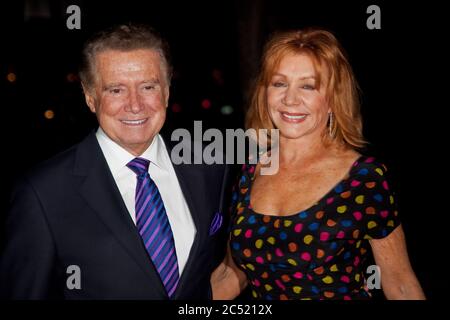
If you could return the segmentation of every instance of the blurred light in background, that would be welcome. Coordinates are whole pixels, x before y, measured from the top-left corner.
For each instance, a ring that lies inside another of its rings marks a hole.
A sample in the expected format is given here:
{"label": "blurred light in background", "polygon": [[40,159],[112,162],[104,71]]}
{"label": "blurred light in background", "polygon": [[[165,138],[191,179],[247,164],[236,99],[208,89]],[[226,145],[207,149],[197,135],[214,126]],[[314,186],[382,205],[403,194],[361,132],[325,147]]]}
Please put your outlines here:
{"label": "blurred light in background", "polygon": [[204,99],[203,101],[202,99],[201,105],[203,109],[207,109],[211,108],[211,101],[208,99]]}
{"label": "blurred light in background", "polygon": [[181,112],[182,110],[181,106],[177,103],[174,103],[171,107],[172,112],[177,113]]}
{"label": "blurred light in background", "polygon": [[8,72],[7,79],[8,81],[12,83],[14,83],[15,82],[17,78],[15,73],[11,72],[9,74]]}
{"label": "blurred light in background", "polygon": [[216,84],[222,86],[224,83],[222,72],[222,71],[218,69],[214,69],[212,72],[212,76]]}
{"label": "blurred light in background", "polygon": [[45,118],[49,120],[53,119],[55,115],[53,110],[49,109],[50,110],[46,110],[44,113]]}
{"label": "blurred light in background", "polygon": [[69,73],[68,75],[67,73],[66,80],[71,83],[78,81],[76,80],[78,80],[78,76],[77,75],[73,73]]}
{"label": "blurred light in background", "polygon": [[221,107],[220,112],[224,115],[230,115],[232,112],[233,114],[234,108],[230,105],[225,105]]}
{"label": "blurred light in background", "polygon": [[51,16],[50,1],[48,0],[27,0],[25,1],[24,10],[24,20],[27,21],[37,18],[42,19],[49,19]]}

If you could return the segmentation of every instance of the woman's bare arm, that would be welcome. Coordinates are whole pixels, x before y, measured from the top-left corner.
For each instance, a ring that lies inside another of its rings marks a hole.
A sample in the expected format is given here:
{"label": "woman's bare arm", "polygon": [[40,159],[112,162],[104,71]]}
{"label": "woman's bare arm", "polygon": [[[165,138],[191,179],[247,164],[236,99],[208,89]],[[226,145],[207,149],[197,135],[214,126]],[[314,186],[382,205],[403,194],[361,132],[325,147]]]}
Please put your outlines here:
{"label": "woman's bare arm", "polygon": [[426,298],[412,268],[409,259],[407,251],[404,233],[401,225],[386,237],[381,239],[372,239],[370,242],[376,263],[380,269],[381,275],[381,284],[386,298],[392,300],[421,300]]}
{"label": "woman's bare arm", "polygon": [[211,282],[213,297],[214,300],[229,300],[233,299],[238,296],[247,285],[247,278],[244,272],[239,269],[234,262],[231,256],[230,246],[228,246],[226,257],[225,257],[223,262],[216,268],[212,274],[211,278]]}

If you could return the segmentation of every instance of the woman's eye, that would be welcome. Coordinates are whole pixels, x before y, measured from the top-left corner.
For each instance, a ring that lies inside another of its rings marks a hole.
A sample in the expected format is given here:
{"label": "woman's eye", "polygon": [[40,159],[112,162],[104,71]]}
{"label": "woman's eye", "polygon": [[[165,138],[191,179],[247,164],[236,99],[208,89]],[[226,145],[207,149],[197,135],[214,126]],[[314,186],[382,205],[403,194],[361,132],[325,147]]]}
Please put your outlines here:
{"label": "woman's eye", "polygon": [[314,90],[316,88],[312,85],[310,85],[306,84],[302,86],[302,89],[310,90]]}
{"label": "woman's eye", "polygon": [[281,82],[274,82],[273,85],[275,87],[284,87],[285,85],[285,83]]}
{"label": "woman's eye", "polygon": [[155,88],[156,87],[152,85],[151,85],[144,86],[144,89],[147,90],[151,90]]}

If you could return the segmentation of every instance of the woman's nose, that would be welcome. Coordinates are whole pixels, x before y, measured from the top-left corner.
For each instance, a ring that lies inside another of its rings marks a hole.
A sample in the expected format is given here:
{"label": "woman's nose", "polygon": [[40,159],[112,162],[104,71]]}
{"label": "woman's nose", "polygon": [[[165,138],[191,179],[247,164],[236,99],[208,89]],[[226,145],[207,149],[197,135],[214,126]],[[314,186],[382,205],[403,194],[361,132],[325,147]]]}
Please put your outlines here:
{"label": "woman's nose", "polygon": [[291,87],[288,87],[288,88],[282,100],[282,103],[288,106],[293,105],[297,105],[299,104],[301,100],[298,91]]}

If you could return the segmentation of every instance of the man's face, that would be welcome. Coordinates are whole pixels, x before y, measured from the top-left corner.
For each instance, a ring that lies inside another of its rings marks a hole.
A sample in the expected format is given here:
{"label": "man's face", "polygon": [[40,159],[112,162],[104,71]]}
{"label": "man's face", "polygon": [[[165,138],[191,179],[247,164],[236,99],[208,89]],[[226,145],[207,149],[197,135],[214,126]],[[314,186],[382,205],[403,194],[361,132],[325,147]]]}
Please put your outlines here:
{"label": "man's face", "polygon": [[141,49],[126,52],[114,50],[107,50],[96,55],[94,88],[85,88],[86,101],[91,111],[95,112],[100,126],[109,137],[133,155],[139,156],[147,149],[156,135],[164,124],[169,95],[169,88],[166,75],[159,53],[150,49]]}

